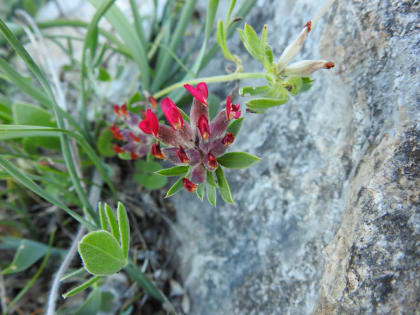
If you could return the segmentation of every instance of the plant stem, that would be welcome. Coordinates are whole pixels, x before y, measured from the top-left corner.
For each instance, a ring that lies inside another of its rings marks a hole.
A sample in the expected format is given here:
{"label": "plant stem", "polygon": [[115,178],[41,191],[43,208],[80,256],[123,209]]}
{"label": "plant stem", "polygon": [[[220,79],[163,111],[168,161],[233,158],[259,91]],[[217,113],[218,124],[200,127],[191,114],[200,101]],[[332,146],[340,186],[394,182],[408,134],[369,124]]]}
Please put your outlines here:
{"label": "plant stem", "polygon": [[183,81],[172,85],[152,95],[157,99],[167,94],[176,89],[184,86],[184,84],[196,84],[201,82],[210,83],[225,82],[238,80],[242,79],[257,78],[267,78],[268,74],[264,73],[233,73],[233,74],[217,76],[200,78]]}

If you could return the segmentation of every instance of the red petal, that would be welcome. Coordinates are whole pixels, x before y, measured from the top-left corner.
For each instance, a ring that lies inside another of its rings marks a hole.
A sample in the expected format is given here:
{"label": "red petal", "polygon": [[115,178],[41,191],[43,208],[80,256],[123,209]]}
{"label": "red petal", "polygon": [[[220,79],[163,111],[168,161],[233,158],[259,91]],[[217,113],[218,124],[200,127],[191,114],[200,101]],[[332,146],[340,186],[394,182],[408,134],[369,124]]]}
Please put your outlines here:
{"label": "red petal", "polygon": [[207,86],[205,82],[200,82],[202,83],[198,83],[197,86],[198,91],[200,91],[200,92],[206,102],[208,98],[208,90]]}
{"label": "red petal", "polygon": [[161,104],[162,110],[164,114],[168,121],[175,130],[179,130],[183,128],[183,119],[181,114],[178,108],[173,102],[172,100],[167,97],[165,97],[161,102]]}
{"label": "red petal", "polygon": [[158,136],[158,132],[159,124],[158,120],[155,114],[149,109],[147,109],[146,115],[142,115],[146,118],[139,123],[139,127],[144,133],[153,135],[156,137]]}
{"label": "red petal", "polygon": [[118,105],[114,105],[113,108],[115,114],[120,117],[121,116],[120,107]]}
{"label": "red petal", "polygon": [[127,108],[126,104],[123,104],[121,107],[121,111],[125,117],[126,115],[127,117]]}
{"label": "red petal", "polygon": [[118,154],[120,153],[124,153],[125,152],[119,145],[115,144],[114,143],[113,148],[114,152]]}
{"label": "red petal", "polygon": [[225,146],[229,146],[233,143],[234,139],[235,138],[233,134],[229,132],[227,132],[225,136],[222,140],[222,142]]}
{"label": "red petal", "polygon": [[[207,102],[206,101],[208,92],[207,91],[207,86],[203,87],[203,85],[200,85],[200,88],[195,88],[194,86],[187,84],[184,85],[184,86],[187,91],[189,91],[191,95],[201,103],[207,106]],[[202,94],[204,93],[205,95]]]}
{"label": "red petal", "polygon": [[231,119],[230,115],[231,111],[231,101],[230,96],[227,96],[226,101],[226,110],[227,120],[230,120]]}

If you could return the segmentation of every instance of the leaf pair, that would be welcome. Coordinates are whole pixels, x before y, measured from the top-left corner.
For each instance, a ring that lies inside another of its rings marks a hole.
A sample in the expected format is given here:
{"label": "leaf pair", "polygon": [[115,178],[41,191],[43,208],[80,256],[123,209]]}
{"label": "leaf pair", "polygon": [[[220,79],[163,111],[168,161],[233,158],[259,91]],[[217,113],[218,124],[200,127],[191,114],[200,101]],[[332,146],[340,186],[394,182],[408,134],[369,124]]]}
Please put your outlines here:
{"label": "leaf pair", "polygon": [[130,233],[129,222],[126,210],[123,204],[119,202],[117,211],[118,221],[112,210],[106,203],[104,207],[99,203],[99,210],[101,226],[101,230],[88,233],[79,243],[78,247],[79,253],[83,261],[85,269],[90,273],[95,275],[102,276],[114,274],[127,265],[130,239]]}

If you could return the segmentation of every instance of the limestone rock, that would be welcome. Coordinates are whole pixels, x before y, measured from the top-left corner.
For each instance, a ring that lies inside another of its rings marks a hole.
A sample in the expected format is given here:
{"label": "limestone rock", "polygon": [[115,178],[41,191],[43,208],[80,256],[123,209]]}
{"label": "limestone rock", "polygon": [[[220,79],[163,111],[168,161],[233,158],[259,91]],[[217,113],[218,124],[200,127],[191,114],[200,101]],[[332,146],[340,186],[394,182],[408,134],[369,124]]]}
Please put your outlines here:
{"label": "limestone rock", "polygon": [[[215,209],[183,191],[174,198],[178,222],[175,230],[181,244],[178,254],[185,287],[191,299],[191,314],[336,314],[416,312],[420,298],[419,269],[420,216],[419,209],[420,138],[419,51],[418,19],[419,1],[383,0],[337,1],[311,33],[297,60],[323,58],[336,62],[336,69],[316,73],[313,77],[316,81],[310,91],[298,96],[282,107],[272,109],[261,115],[248,114],[241,133],[232,147],[234,151],[246,151],[261,157],[262,161],[246,170],[226,172],[236,204],[226,206],[220,199]],[[266,1],[259,1],[247,21],[259,31],[265,23],[269,26],[269,41],[277,56],[308,20],[315,15],[325,1]],[[253,71],[259,65],[237,47],[247,70]],[[223,71],[225,64],[216,60],[209,68]],[[232,46],[240,47],[239,40],[234,40]]]}

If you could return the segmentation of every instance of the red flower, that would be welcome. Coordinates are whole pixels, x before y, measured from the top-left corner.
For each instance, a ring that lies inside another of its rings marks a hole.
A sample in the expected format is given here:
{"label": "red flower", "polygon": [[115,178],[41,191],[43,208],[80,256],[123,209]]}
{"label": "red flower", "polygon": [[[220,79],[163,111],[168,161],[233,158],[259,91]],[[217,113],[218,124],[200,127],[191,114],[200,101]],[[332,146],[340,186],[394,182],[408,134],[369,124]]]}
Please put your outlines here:
{"label": "red flower", "polygon": [[114,152],[118,154],[120,153],[124,153],[125,152],[118,144],[114,144],[113,147]]}
{"label": "red flower", "polygon": [[227,96],[226,101],[226,111],[227,119],[230,120],[234,118],[237,119],[241,116],[240,104],[232,104],[231,101],[230,96]]}
{"label": "red flower", "polygon": [[181,114],[178,108],[173,102],[172,100],[167,97],[165,97],[161,102],[161,104],[162,110],[165,116],[171,125],[175,130],[179,130],[183,128],[183,119]]}
{"label": "red flower", "polygon": [[200,132],[203,139],[203,140],[207,140],[209,138],[210,132],[209,124],[207,116],[201,115],[198,120],[197,126]]}
{"label": "red flower", "polygon": [[200,83],[198,83],[196,89],[194,86],[187,84],[184,85],[185,89],[189,91],[191,95],[201,103],[207,106],[208,106],[207,102],[208,94],[208,89],[206,83],[202,82]]}
{"label": "red flower", "polygon": [[189,192],[194,192],[197,188],[197,184],[192,183],[191,181],[186,178],[184,178],[182,179],[185,189]]}
{"label": "red flower", "polygon": [[158,142],[156,143],[154,143],[151,148],[151,154],[155,157],[161,159],[166,159],[166,158],[160,147],[160,143]]}
{"label": "red flower", "polygon": [[147,111],[144,120],[143,120],[139,123],[139,127],[141,130],[147,134],[153,134],[155,138],[156,137],[158,136],[158,132],[159,124],[158,119],[155,114],[150,110],[152,109],[147,109]]}
{"label": "red flower", "polygon": [[116,125],[112,125],[110,128],[110,130],[114,137],[115,138],[119,140],[123,140],[124,139],[122,134],[121,133],[119,129]]}
{"label": "red flower", "polygon": [[212,153],[208,153],[208,166],[213,170],[217,168],[218,167],[218,163],[216,158]]}
{"label": "red flower", "polygon": [[182,147],[181,147],[176,151],[178,152],[176,152],[179,159],[181,163],[183,163],[188,164],[190,160],[189,159],[187,155],[186,154],[186,153]]}
{"label": "red flower", "polygon": [[234,139],[235,138],[233,134],[229,132],[228,131],[222,140],[222,143],[226,146],[228,147],[229,146],[233,143]]}

